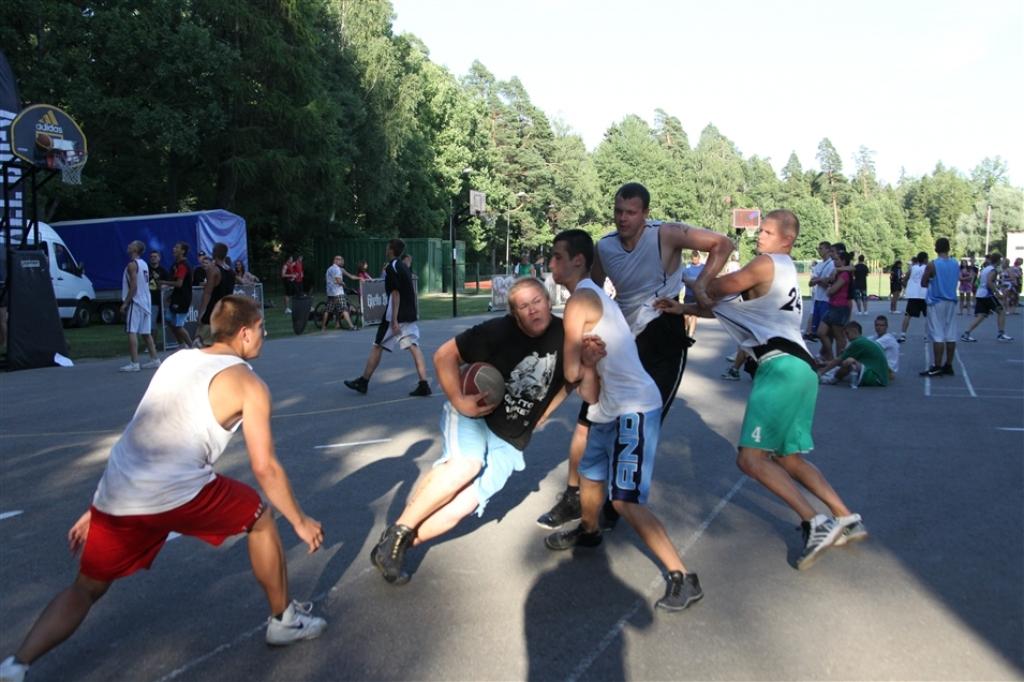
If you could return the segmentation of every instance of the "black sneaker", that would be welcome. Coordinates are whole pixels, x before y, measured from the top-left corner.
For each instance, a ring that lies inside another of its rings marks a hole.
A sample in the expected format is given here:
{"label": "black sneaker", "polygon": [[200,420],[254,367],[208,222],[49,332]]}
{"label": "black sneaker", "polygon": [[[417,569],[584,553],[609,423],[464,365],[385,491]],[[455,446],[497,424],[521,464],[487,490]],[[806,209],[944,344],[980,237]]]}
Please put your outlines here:
{"label": "black sneaker", "polygon": [[942,375],[943,371],[941,367],[933,365],[927,369],[919,373],[919,376],[926,377],[926,376],[931,377]]}
{"label": "black sneaker", "polygon": [[409,393],[410,396],[417,397],[429,396],[432,393],[428,382],[426,381],[420,381],[415,389]]}
{"label": "black sneaker", "polygon": [[611,500],[606,500],[599,515],[599,525],[602,531],[613,531],[620,519],[620,515],[615,508]]}
{"label": "black sneaker", "polygon": [[602,535],[600,529],[590,532],[584,530],[582,523],[572,529],[568,530],[559,531],[550,535],[545,538],[545,545],[552,550],[566,550],[577,546],[584,547],[595,547],[601,544],[602,540]]}
{"label": "black sneaker", "polygon": [[571,490],[567,489],[559,495],[557,502],[550,510],[537,519],[537,524],[543,528],[556,529],[568,522],[578,520],[581,516],[581,506],[578,488]]}
{"label": "black sneaker", "polygon": [[685,609],[691,604],[703,598],[703,592],[696,573],[684,573],[677,571],[668,573],[665,595],[656,602],[656,607],[671,611],[680,611]]}
{"label": "black sneaker", "polygon": [[366,394],[368,389],[368,380],[361,376],[353,380],[346,380],[343,382],[345,386],[362,394]]}
{"label": "black sneaker", "polygon": [[398,585],[404,584],[410,580],[410,575],[402,570],[405,552],[413,540],[415,532],[406,526],[398,524],[394,524],[387,527],[383,532],[379,541],[371,552],[370,557],[372,563],[381,573],[386,581]]}
{"label": "black sneaker", "polygon": [[951,365],[944,365],[941,369],[941,375],[955,376],[953,368]]}

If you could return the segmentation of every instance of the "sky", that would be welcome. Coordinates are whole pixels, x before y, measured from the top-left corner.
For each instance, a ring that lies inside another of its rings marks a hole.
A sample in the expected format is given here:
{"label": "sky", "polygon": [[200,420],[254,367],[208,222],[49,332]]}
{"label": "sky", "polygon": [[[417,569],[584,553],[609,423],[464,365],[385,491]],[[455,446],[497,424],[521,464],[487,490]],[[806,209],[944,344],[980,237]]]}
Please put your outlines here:
{"label": "sky", "polygon": [[754,0],[706,2],[659,0],[393,0],[395,33],[412,32],[428,46],[431,59],[461,78],[476,59],[501,81],[519,77],[535,105],[582,137],[592,151],[610,126],[632,113],[652,124],[658,107],[681,120],[692,146],[711,122],[747,156],[767,157],[778,172],[795,150],[804,168],[820,166],[815,158],[819,141],[828,136],[842,157],[844,174],[853,175],[855,155],[862,145],[873,151],[878,178],[888,183],[933,172],[937,161],[968,174],[983,158],[1001,156],[1007,163],[1012,184],[1024,184],[1024,3],[1020,0],[865,0],[849,3],[796,0]]}

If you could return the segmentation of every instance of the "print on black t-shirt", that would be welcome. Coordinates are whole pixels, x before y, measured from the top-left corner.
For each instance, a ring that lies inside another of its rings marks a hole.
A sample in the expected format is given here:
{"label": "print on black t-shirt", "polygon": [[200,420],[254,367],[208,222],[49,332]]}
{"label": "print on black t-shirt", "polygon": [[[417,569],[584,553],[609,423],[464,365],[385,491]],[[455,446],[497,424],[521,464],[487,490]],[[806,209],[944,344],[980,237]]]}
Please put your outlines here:
{"label": "print on black t-shirt", "polygon": [[468,363],[485,362],[494,365],[505,379],[506,393],[502,405],[484,418],[492,432],[522,451],[529,442],[534,427],[554,397],[564,386],[562,359],[562,346],[565,338],[561,318],[553,317],[550,326],[539,338],[525,335],[512,317],[508,316],[487,321],[456,336],[456,344],[462,359]]}
{"label": "print on black t-shirt", "polygon": [[[397,289],[399,293],[398,323],[417,322],[417,312],[416,297],[410,269],[399,259],[394,259],[388,263],[385,269],[385,292],[388,299],[388,306],[390,306],[390,293]],[[390,319],[390,309],[386,309],[385,320]]]}

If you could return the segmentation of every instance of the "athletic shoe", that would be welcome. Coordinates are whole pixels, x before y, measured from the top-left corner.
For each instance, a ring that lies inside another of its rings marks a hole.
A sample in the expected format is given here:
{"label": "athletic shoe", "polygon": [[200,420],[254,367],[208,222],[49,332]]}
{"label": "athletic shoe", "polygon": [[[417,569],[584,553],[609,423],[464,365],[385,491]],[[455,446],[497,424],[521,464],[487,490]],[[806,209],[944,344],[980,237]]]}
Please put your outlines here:
{"label": "athletic shoe", "polygon": [[292,601],[279,619],[272,616],[268,621],[266,633],[266,643],[273,646],[285,646],[303,640],[313,639],[321,635],[326,626],[326,620],[312,615],[312,603],[303,603]]}
{"label": "athletic shoe", "polygon": [[842,527],[843,531],[835,541],[834,546],[842,546],[849,543],[862,541],[868,538],[869,534],[858,513],[836,518],[836,523]]}
{"label": "athletic shoe", "polygon": [[679,571],[673,571],[668,574],[666,581],[667,582],[665,595],[656,602],[656,607],[671,611],[679,611],[683,610],[693,603],[702,599],[703,593],[697,576],[694,572],[685,574]]}
{"label": "athletic shoe", "polygon": [[839,525],[836,520],[819,513],[810,522],[804,521],[801,526],[805,546],[795,565],[798,570],[804,570],[808,568],[819,558],[822,551],[831,546],[843,531],[843,526]]}
{"label": "athletic shoe", "polygon": [[0,665],[0,682],[22,682],[29,668],[29,665],[16,662],[14,656],[8,656]]}
{"label": "athletic shoe", "polygon": [[927,369],[921,372],[919,372],[919,376],[926,377],[930,377],[942,375],[943,371],[941,367],[933,365]]}
{"label": "athletic shoe", "polygon": [[368,389],[368,380],[362,377],[351,380],[344,380],[344,384],[345,386],[362,394],[366,394]]}
{"label": "athletic shoe", "polygon": [[740,375],[738,369],[730,367],[728,370],[720,375],[720,378],[730,381],[740,381]]}
{"label": "athletic shoe", "polygon": [[955,376],[955,374],[952,365],[944,365],[941,369],[941,374],[944,376]]}
{"label": "athletic shoe", "polygon": [[140,364],[136,362],[129,362],[129,363],[119,368],[119,372],[140,372]]}
{"label": "athletic shoe", "polygon": [[820,384],[829,385],[833,385],[837,383],[836,375],[833,373],[826,373],[819,376],[819,380]]}
{"label": "athletic shoe", "polygon": [[555,505],[547,512],[537,519],[537,524],[541,527],[554,530],[569,522],[577,520],[581,517],[581,506],[578,488],[571,490],[567,489],[559,495]]}
{"label": "athletic shoe", "polygon": [[545,544],[549,549],[558,551],[563,550],[567,550],[577,546],[584,547],[595,547],[601,544],[602,540],[602,533],[600,529],[590,532],[585,531],[581,523],[572,529],[560,531],[549,535],[545,538]]}
{"label": "athletic shoe", "polygon": [[736,358],[735,354],[728,356],[724,359],[730,363],[734,362]]}
{"label": "athletic shoe", "polygon": [[371,552],[370,559],[374,566],[378,568],[387,582],[399,585],[407,583],[411,576],[403,570],[402,566],[405,552],[415,536],[415,530],[400,524],[394,524],[385,528],[378,543]]}
{"label": "athletic shoe", "polygon": [[141,365],[141,369],[155,369],[160,367],[161,361],[160,359],[153,359]]}
{"label": "athletic shoe", "polygon": [[408,394],[411,396],[416,397],[420,397],[427,396],[431,395],[431,390],[428,381],[419,381],[416,388]]}
{"label": "athletic shoe", "polygon": [[1006,333],[1001,331],[998,334],[996,338],[997,341],[1006,342],[1012,341],[1013,337],[1008,336]]}
{"label": "athletic shoe", "polygon": [[904,334],[900,334],[900,335],[897,339],[898,343],[902,343],[906,342],[906,335]]}
{"label": "athletic shoe", "polygon": [[290,308],[286,308],[284,311],[285,316],[286,315],[288,315],[292,314],[292,310]]}
{"label": "athletic shoe", "polygon": [[976,342],[979,340],[972,336],[967,332],[964,332],[961,336],[959,340],[962,342]]}

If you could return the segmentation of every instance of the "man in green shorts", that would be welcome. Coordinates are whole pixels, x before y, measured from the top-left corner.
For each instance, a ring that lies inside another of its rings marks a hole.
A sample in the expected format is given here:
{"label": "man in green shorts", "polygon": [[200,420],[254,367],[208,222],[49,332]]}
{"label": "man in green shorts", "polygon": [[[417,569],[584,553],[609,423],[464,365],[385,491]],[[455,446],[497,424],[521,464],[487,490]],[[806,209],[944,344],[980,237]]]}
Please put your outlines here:
{"label": "man in green shorts", "polygon": [[[742,349],[756,359],[758,365],[741,430],[737,462],[740,470],[766,487],[801,517],[805,545],[795,565],[801,571],[813,564],[825,548],[868,537],[860,516],[851,512],[819,470],[803,456],[813,448],[812,427],[819,382],[801,334],[802,305],[795,267],[789,255],[799,231],[798,216],[784,209],[767,213],[758,236],[758,255],[742,269],[710,281],[706,292],[713,302],[712,310],[662,299],[656,305],[685,314],[714,315]],[[830,514],[819,513],[804,496],[797,483],[827,506]]]}
{"label": "man in green shorts", "polygon": [[832,360],[819,370],[821,384],[835,384],[850,375],[851,388],[862,386],[887,386],[889,381],[889,367],[884,351],[879,344],[863,336],[861,325],[855,321],[850,321],[844,328],[849,343],[841,356]]}

